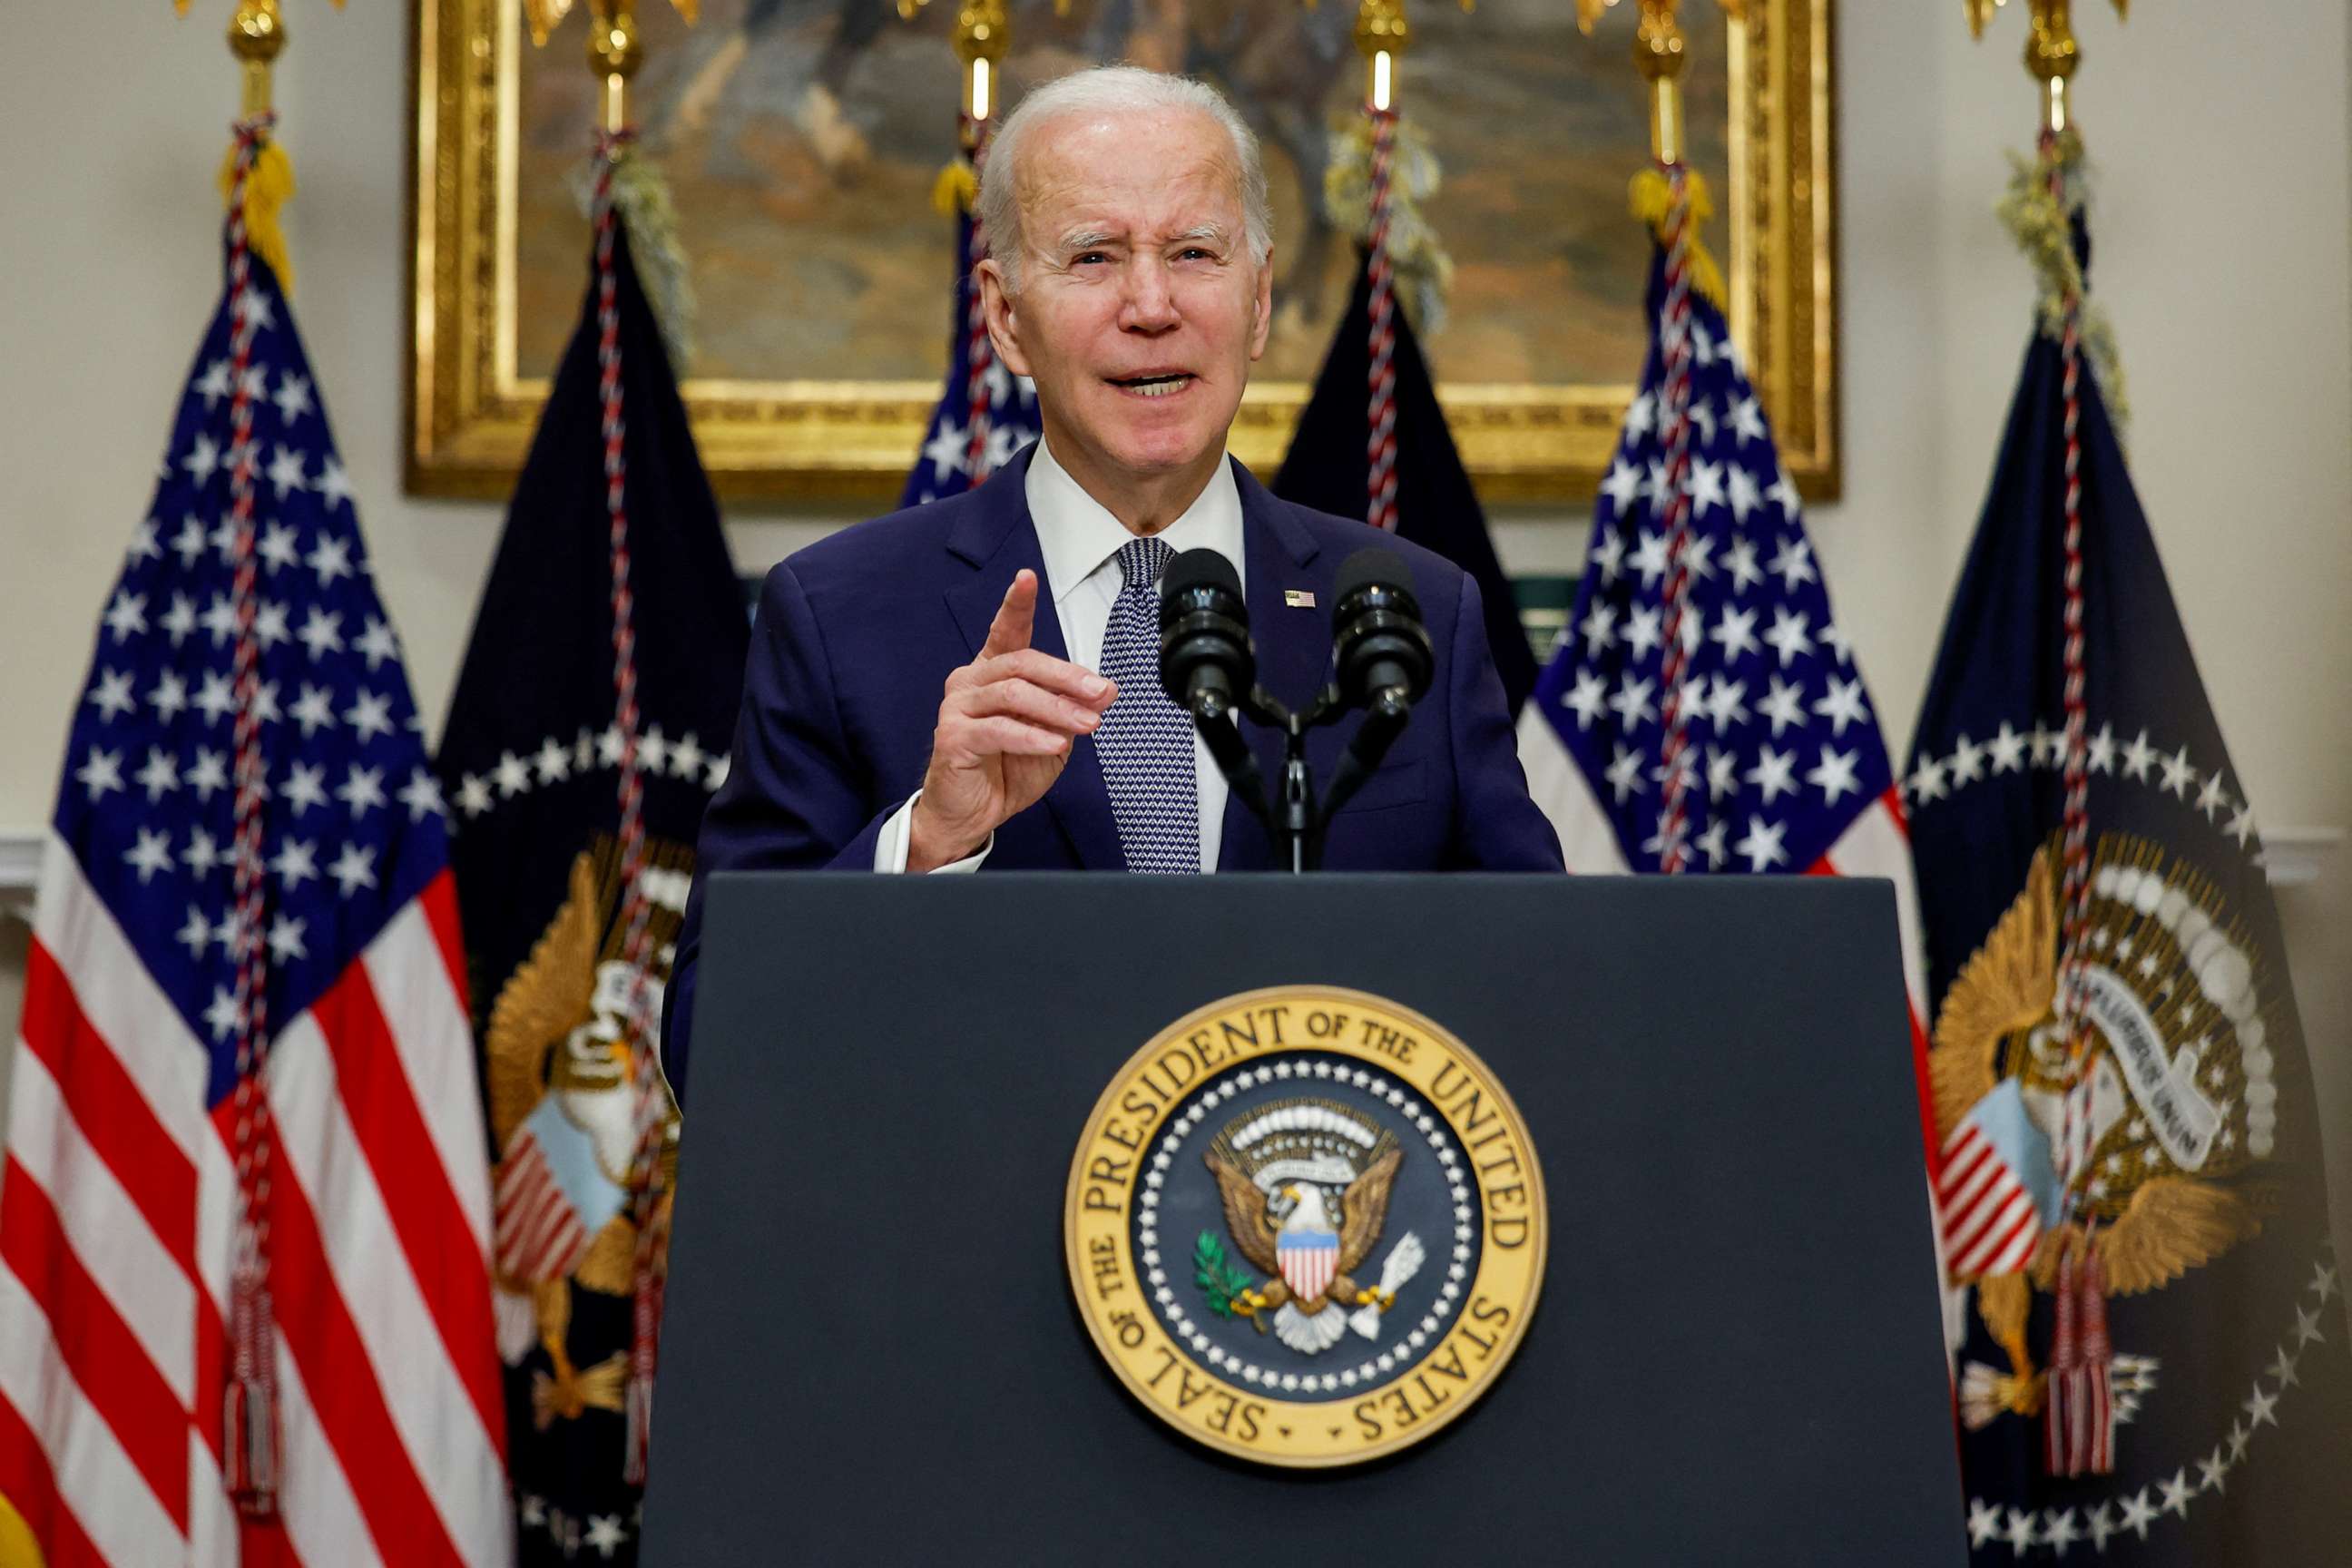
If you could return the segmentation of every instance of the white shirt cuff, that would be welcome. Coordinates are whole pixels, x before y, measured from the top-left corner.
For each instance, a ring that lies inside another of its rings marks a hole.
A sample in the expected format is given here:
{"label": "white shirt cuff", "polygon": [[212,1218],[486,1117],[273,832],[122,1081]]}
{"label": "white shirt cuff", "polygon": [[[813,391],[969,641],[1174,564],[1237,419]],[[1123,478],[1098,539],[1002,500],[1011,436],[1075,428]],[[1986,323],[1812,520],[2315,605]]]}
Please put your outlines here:
{"label": "white shirt cuff", "polygon": [[[877,837],[873,868],[878,873],[901,874],[907,872],[910,838],[911,813],[922,792],[919,790],[885,823]],[[993,835],[971,856],[934,868],[931,874],[969,873],[978,870],[993,846]]]}

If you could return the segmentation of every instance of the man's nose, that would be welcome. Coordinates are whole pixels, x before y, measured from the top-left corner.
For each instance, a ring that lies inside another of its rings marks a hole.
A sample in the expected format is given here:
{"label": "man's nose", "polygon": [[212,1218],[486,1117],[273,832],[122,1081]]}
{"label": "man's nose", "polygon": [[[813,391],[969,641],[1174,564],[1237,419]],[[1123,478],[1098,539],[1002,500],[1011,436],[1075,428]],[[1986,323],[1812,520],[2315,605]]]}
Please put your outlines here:
{"label": "man's nose", "polygon": [[1128,268],[1119,325],[1124,330],[1144,333],[1164,332],[1178,325],[1180,320],[1167,268],[1157,257],[1144,257]]}

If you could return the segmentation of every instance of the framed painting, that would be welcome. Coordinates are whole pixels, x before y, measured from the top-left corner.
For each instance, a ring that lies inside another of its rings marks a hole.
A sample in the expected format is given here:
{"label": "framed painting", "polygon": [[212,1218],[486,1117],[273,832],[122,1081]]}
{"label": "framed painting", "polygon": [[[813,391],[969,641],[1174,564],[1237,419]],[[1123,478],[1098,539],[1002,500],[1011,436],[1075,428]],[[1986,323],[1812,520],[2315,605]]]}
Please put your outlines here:
{"label": "framed painting", "polygon": [[[647,61],[633,89],[634,114],[673,192],[698,305],[684,389],[707,467],[730,500],[866,504],[894,496],[914,458],[949,355],[955,226],[931,205],[934,178],[953,153],[961,71],[949,42],[954,0],[932,0],[902,20],[893,0],[705,0],[693,27],[665,5],[638,5]],[[1541,502],[1589,498],[1607,463],[1643,351],[1643,291],[1649,241],[1627,211],[1627,178],[1648,162],[1646,90],[1630,63],[1633,5],[1610,12],[1591,39],[1578,34],[1570,0],[1420,0],[1397,100],[1444,170],[1424,212],[1456,263],[1445,320],[1424,342],[1458,445],[1486,500]],[[414,53],[414,244],[407,485],[416,494],[502,497],[509,490],[585,287],[589,237],[580,192],[599,86],[584,65],[577,24],[534,50],[517,0],[416,0]],[[1800,489],[1824,498],[1838,488],[1831,0],[1750,0],[1736,23],[1711,0],[1685,0],[1687,142],[1720,209],[1707,237],[1727,266],[1733,324]],[[1322,174],[1363,85],[1349,0],[1013,0],[1004,95],[1095,60],[1129,58],[1184,69],[1223,86],[1260,132],[1275,200],[1277,323],[1233,435],[1235,453],[1264,473],[1277,466],[1347,295],[1353,247],[1321,215]]]}

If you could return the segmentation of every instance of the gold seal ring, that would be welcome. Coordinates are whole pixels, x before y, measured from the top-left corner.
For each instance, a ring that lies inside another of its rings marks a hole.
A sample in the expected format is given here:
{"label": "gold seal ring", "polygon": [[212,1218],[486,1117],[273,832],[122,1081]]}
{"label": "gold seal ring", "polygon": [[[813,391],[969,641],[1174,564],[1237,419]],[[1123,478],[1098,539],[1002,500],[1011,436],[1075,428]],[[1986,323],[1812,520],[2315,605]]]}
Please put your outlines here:
{"label": "gold seal ring", "polygon": [[1422,1014],[1363,991],[1290,984],[1230,995],[1181,1018],[1134,1053],[1099,1098],[1076,1149],[1065,1199],[1065,1244],[1070,1285],[1094,1342],[1130,1393],[1160,1419],[1212,1449],[1271,1466],[1341,1467],[1394,1453],[1439,1433],[1493,1387],[1524,1337],[1540,1290],[1548,1249],[1548,1208],[1537,1152],[1517,1109],[1485,1063],[1451,1032]]}

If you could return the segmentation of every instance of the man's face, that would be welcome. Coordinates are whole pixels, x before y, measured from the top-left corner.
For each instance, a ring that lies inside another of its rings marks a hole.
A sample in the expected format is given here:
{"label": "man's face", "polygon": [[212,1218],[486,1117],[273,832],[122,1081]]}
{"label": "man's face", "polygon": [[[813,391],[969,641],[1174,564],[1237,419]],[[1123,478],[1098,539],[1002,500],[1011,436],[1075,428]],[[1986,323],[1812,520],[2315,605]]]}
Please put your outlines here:
{"label": "man's face", "polygon": [[1270,319],[1270,267],[1257,266],[1248,249],[1238,166],[1225,131],[1203,111],[1181,110],[1066,116],[1035,127],[1024,148],[1015,193],[1022,215],[1019,295],[1006,295],[995,263],[983,263],[984,298],[997,350],[1012,370],[1034,378],[1047,434],[1057,458],[1110,479],[1145,479],[1178,472],[1222,451],[1253,362],[1264,353]]}

